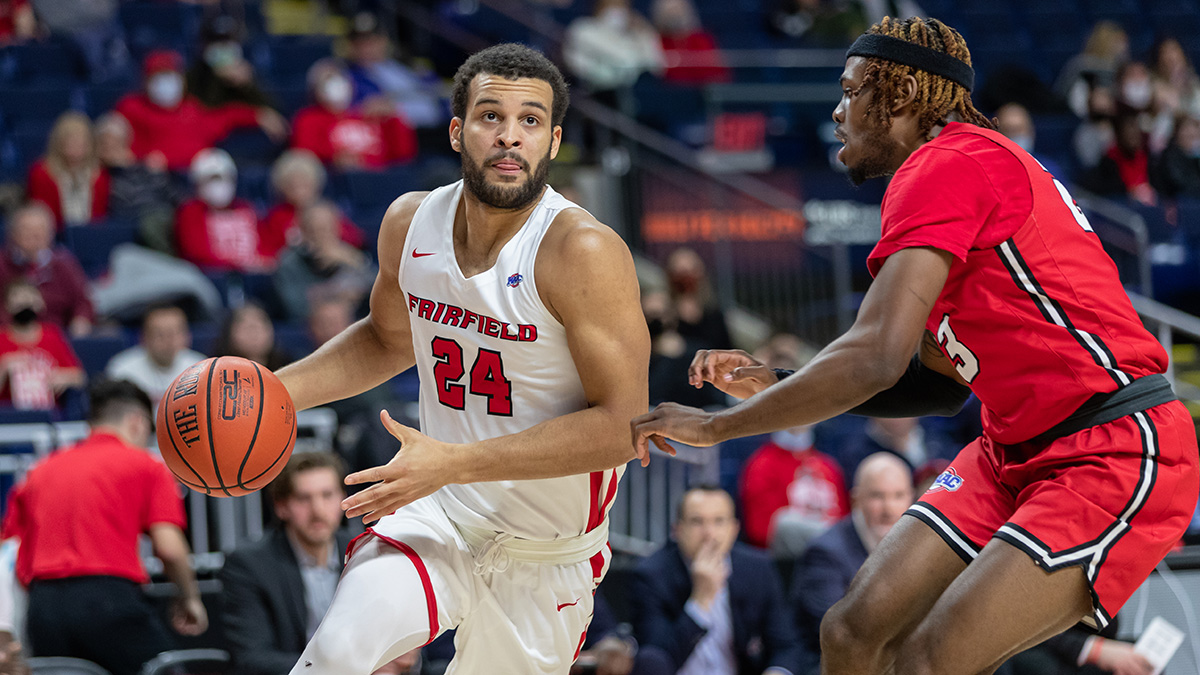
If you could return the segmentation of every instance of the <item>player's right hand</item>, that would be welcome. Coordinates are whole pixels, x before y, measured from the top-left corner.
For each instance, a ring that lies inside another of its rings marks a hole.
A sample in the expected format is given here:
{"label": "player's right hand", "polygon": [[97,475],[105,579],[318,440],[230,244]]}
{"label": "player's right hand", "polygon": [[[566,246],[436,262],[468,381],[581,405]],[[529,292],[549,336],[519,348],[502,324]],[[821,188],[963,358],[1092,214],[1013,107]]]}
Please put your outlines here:
{"label": "player's right hand", "polygon": [[706,382],[710,383],[722,392],[739,399],[746,399],[776,383],[778,379],[772,370],[742,350],[698,350],[689,368],[689,384],[700,389]]}

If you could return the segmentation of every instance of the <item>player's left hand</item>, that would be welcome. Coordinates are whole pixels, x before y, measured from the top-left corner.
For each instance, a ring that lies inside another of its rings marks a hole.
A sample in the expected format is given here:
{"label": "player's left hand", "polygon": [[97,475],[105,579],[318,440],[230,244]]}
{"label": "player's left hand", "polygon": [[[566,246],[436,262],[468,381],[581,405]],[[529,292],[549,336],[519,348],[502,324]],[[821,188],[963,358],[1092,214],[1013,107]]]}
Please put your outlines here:
{"label": "player's left hand", "polygon": [[363,522],[368,524],[416,500],[431,494],[451,481],[447,471],[447,444],[433,439],[416,430],[398,423],[384,409],[379,416],[388,432],[401,442],[401,448],[387,464],[351,474],[344,479],[347,485],[370,483],[375,484],[343,500],[342,507],[350,518],[362,516]]}
{"label": "player's left hand", "polygon": [[644,467],[649,462],[649,443],[653,442],[659,449],[673,456],[676,452],[665,440],[670,439],[692,446],[700,447],[713,445],[720,440],[714,436],[710,424],[713,414],[699,409],[685,406],[675,403],[668,402],[660,404],[650,412],[635,418],[631,422],[632,441],[637,457],[641,459]]}

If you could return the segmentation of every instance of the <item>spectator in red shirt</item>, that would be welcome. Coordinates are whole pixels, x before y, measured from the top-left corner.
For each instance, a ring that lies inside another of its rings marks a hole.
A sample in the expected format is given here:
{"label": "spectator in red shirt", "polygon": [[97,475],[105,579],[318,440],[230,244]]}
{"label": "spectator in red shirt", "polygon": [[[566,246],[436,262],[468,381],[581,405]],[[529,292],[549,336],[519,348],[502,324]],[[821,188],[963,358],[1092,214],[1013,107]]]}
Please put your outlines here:
{"label": "spectator in red shirt", "polygon": [[94,310],[90,297],[88,281],[77,259],[66,249],[54,247],[54,227],[53,216],[48,208],[40,202],[31,202],[16,211],[9,217],[6,249],[0,257],[0,288],[17,279],[26,279],[38,289],[46,305],[44,317],[47,321],[67,330],[74,337],[89,334],[94,320]]}
{"label": "spectator in red shirt", "polygon": [[45,312],[45,304],[36,287],[23,279],[8,284],[5,290],[4,305],[12,319],[0,334],[0,404],[10,405],[18,410],[55,410],[56,397],[69,388],[83,386],[84,372],[78,359],[61,330],[53,324],[39,319]]}
{"label": "spectator in red shirt", "polygon": [[228,153],[219,149],[207,149],[200,152],[193,161],[190,173],[196,196],[182,204],[178,210],[175,224],[176,246],[179,256],[201,267],[213,270],[264,271],[273,266],[273,262],[260,254],[259,221],[254,207],[247,201],[236,197],[237,168]]}
{"label": "spectator in red shirt", "polygon": [[814,447],[812,427],[806,425],[775,433],[751,455],[743,470],[740,489],[745,537],[753,545],[786,554],[796,555],[803,550],[804,544],[849,513],[849,497],[842,472],[835,460]]}
{"label": "spectator in red shirt", "polygon": [[158,164],[177,171],[187,169],[196,154],[220,141],[234,129],[257,126],[278,143],[287,138],[287,122],[276,112],[268,108],[233,103],[214,108],[207,108],[197,99],[187,93],[183,69],[183,59],[176,51],[156,50],[147,55],[144,61],[145,91],[124,96],[114,109],[126,118],[133,128],[133,151],[135,155],[153,165]]}
{"label": "spectator in red shirt", "polygon": [[665,81],[678,84],[699,85],[730,81],[730,74],[722,59],[713,35],[702,27],[691,0],[656,0],[652,9],[653,22],[661,37],[663,54],[666,67],[662,77]]}
{"label": "spectator in red shirt", "polygon": [[130,382],[103,380],[90,388],[90,436],[79,444],[56,453],[31,470],[23,483],[14,490],[4,522],[3,536],[20,538],[16,566],[17,578],[28,590],[27,631],[31,655],[76,657],[95,662],[114,675],[137,675],[143,663],[173,646],[173,640],[141,589],[149,579],[139,554],[139,534],[148,534],[154,554],[161,560],[167,576],[180,589],[170,608],[170,626],[181,635],[198,635],[207,629],[207,617],[189,561],[189,548],[182,528],[187,525],[178,484],[162,462],[144,450],[153,430],[149,397]]}
{"label": "spectator in red shirt", "polygon": [[[311,151],[299,149],[291,149],[282,154],[272,167],[271,184],[275,192],[282,200],[269,210],[263,222],[261,251],[265,255],[276,259],[284,248],[299,243],[298,215],[318,201],[322,194],[326,180],[326,172],[320,161]],[[342,214],[340,218],[339,237],[346,243],[356,248],[361,248],[365,242],[363,231]]]}
{"label": "spectator in red shirt", "polygon": [[28,0],[0,0],[0,46],[28,41],[37,35],[37,22],[32,8]]}
{"label": "spectator in red shirt", "polygon": [[299,111],[294,118],[292,146],[312,151],[322,162],[342,170],[377,169],[413,159],[417,153],[416,133],[406,122],[395,114],[394,106],[381,99],[370,100],[363,108],[350,108],[354,86],[341,65],[330,59],[323,59],[312,66],[308,73],[308,85],[315,104]]}
{"label": "spectator in red shirt", "polygon": [[81,113],[70,111],[59,116],[49,136],[46,154],[31,167],[28,180],[28,198],[46,204],[50,209],[60,230],[65,226],[81,225],[103,218],[107,214],[110,185],[109,173],[97,158],[91,122]]}

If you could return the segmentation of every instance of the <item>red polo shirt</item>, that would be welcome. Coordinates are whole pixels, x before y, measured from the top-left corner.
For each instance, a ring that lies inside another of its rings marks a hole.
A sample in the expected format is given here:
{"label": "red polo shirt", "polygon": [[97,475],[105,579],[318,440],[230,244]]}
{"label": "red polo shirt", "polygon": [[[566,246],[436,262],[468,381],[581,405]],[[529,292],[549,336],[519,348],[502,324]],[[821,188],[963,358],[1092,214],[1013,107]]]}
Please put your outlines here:
{"label": "red polo shirt", "polygon": [[31,581],[86,576],[115,576],[145,584],[149,579],[139,556],[138,535],[149,531],[150,526],[161,523],[186,526],[179,485],[164,464],[144,449],[131,446],[112,433],[99,430],[80,443],[50,456],[31,470],[23,483],[13,491],[3,525],[3,537],[20,537],[16,566],[17,579],[26,587]]}

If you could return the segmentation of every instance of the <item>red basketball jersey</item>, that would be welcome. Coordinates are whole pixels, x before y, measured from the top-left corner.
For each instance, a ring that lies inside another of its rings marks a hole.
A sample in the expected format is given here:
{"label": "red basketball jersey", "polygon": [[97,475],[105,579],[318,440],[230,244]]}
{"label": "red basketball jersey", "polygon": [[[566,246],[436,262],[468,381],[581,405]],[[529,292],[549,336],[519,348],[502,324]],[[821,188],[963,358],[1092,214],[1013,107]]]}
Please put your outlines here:
{"label": "red basketball jersey", "polygon": [[882,206],[882,237],[867,261],[874,276],[889,255],[903,248],[925,246],[948,251],[955,256],[946,284],[927,319],[927,326],[983,405],[983,432],[999,443],[1010,444],[1025,441],[1065,419],[1093,394],[1111,391],[1139,377],[1165,371],[1167,360],[1163,348],[1143,327],[1119,281],[1117,269],[1068,192],[1034,158],[997,132],[954,122],[905,160],[888,188]]}

